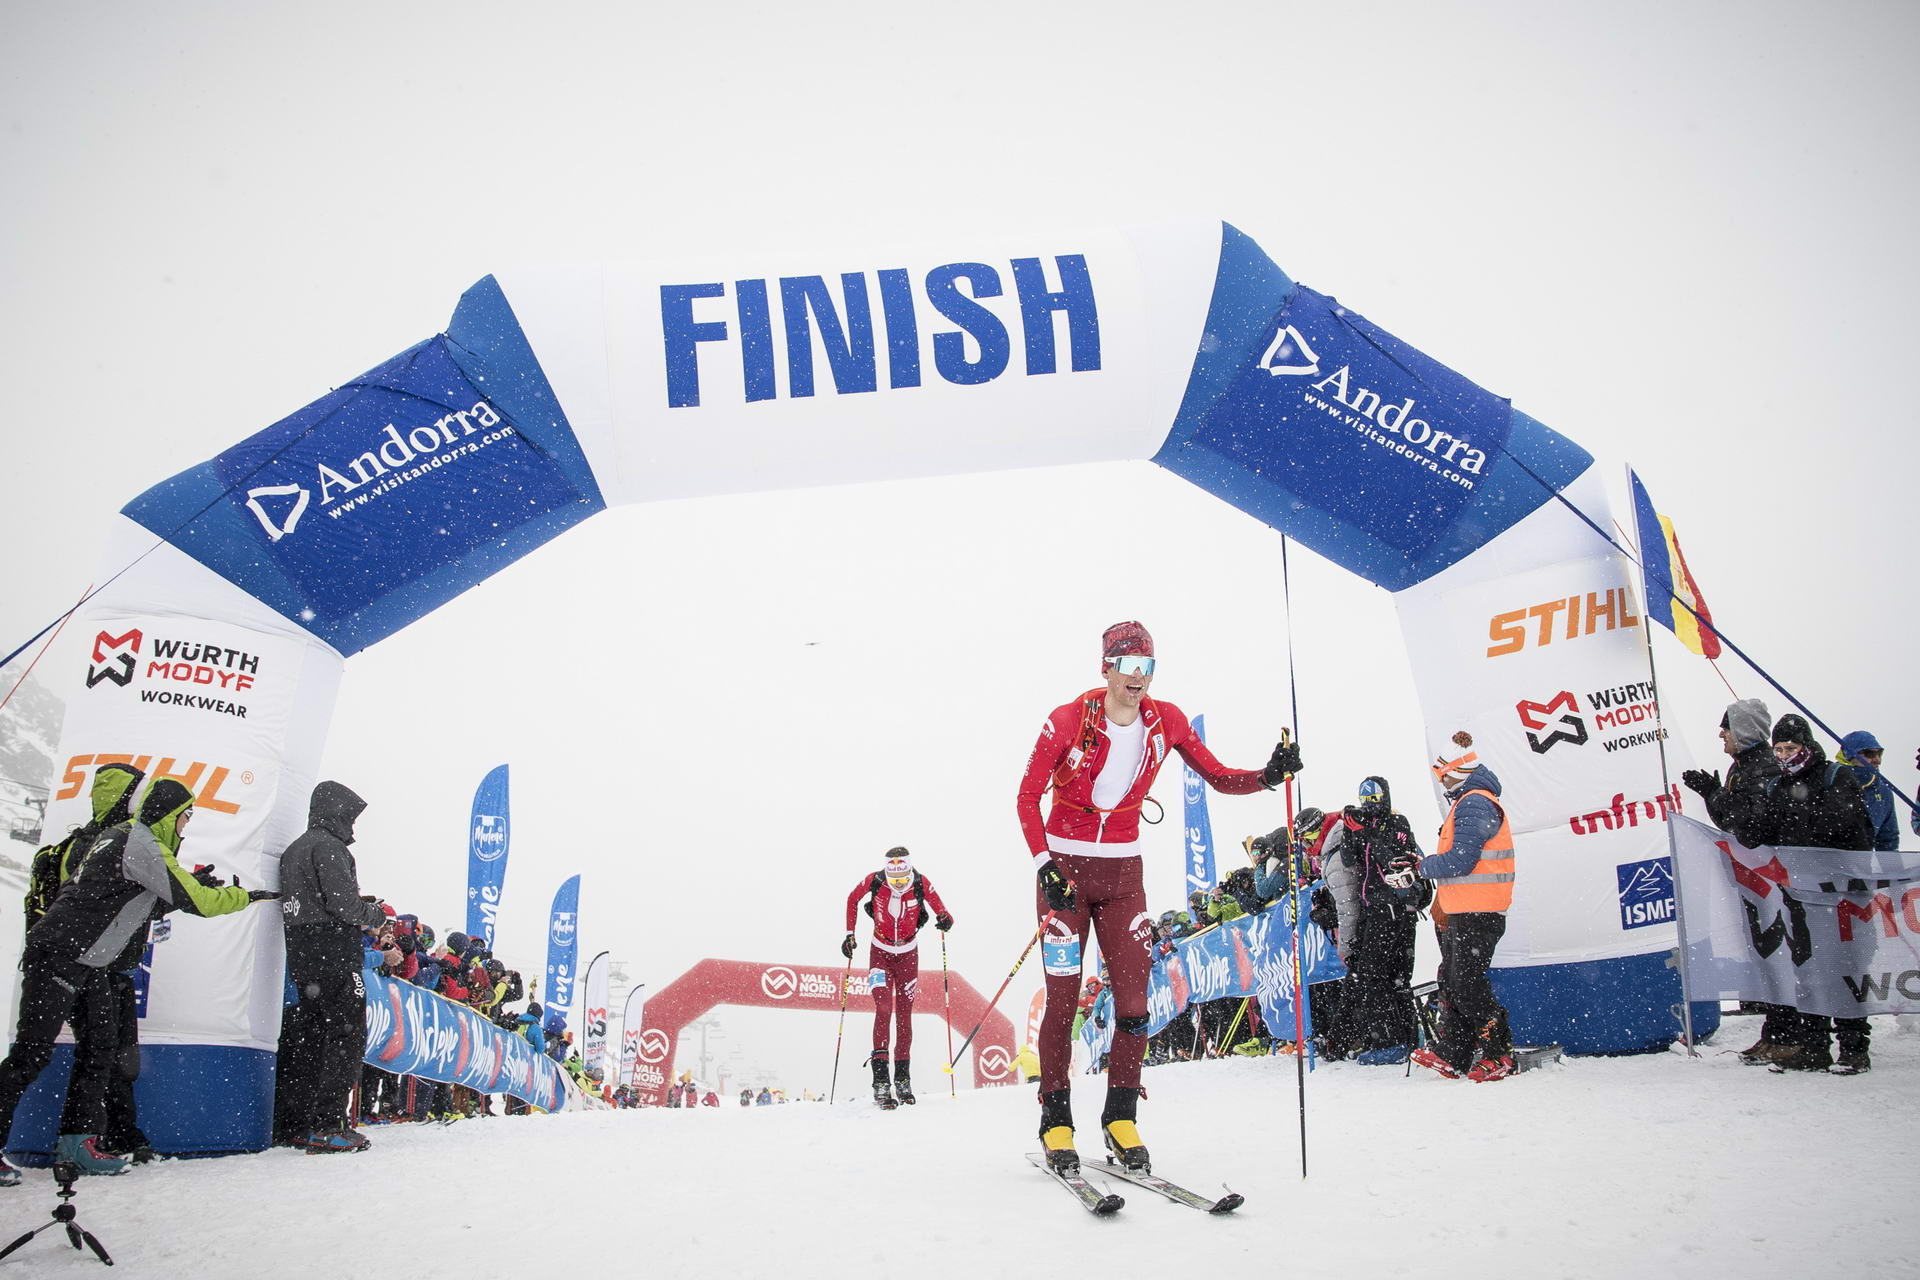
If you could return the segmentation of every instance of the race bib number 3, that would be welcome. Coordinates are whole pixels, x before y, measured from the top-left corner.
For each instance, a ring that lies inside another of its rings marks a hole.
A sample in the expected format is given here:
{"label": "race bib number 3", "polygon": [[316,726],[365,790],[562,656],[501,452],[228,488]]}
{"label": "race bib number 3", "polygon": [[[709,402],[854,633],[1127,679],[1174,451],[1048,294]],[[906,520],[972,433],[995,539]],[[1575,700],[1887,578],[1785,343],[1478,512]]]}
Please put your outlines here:
{"label": "race bib number 3", "polygon": [[1077,936],[1064,939],[1047,938],[1042,944],[1043,966],[1047,974],[1057,976],[1077,976],[1081,970],[1081,946]]}

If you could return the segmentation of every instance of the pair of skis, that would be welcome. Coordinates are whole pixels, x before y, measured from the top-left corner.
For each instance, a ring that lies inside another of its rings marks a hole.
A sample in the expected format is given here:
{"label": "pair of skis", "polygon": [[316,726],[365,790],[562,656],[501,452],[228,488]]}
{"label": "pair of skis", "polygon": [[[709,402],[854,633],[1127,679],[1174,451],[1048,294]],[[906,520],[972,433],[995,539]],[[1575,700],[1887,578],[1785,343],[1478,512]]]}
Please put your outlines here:
{"label": "pair of skis", "polygon": [[[1230,1191],[1223,1197],[1213,1199],[1150,1173],[1132,1170],[1109,1158],[1099,1171],[1106,1175],[1156,1193],[1175,1203],[1216,1216],[1230,1213],[1245,1203],[1242,1195]],[[1063,1175],[1052,1169],[1041,1154],[1028,1153],[1027,1160],[1072,1193],[1088,1212],[1104,1217],[1117,1213],[1126,1203],[1120,1195],[1100,1192],[1082,1173]]]}

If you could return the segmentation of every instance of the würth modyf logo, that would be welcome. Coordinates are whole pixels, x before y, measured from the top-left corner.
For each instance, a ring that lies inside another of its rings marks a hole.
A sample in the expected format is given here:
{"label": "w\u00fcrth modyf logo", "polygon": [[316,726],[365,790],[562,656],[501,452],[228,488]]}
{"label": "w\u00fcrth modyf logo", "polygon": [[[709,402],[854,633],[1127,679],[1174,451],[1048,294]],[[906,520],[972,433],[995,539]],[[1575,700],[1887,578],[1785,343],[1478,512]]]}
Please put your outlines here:
{"label": "w\u00fcrth modyf logo", "polygon": [[[1571,691],[1562,691],[1545,704],[1522,699],[1516,705],[1517,714],[1527,731],[1526,736],[1531,749],[1536,753],[1544,753],[1562,741],[1584,746],[1589,736],[1584,718],[1578,714],[1579,702]],[[1551,732],[1540,733],[1550,726]]]}
{"label": "w\u00fcrth modyf logo", "polygon": [[[144,634],[138,629],[132,629],[123,635],[115,636],[104,630],[98,632],[92,650],[92,661],[86,677],[86,684],[89,689],[104,681],[108,681],[124,687],[131,682],[135,668],[134,655],[139,652]],[[118,651],[110,659],[108,651]]]}
{"label": "w\u00fcrth modyf logo", "polygon": [[763,993],[773,1000],[784,1000],[789,998],[795,993],[798,983],[793,969],[778,965],[762,972],[760,983]]}

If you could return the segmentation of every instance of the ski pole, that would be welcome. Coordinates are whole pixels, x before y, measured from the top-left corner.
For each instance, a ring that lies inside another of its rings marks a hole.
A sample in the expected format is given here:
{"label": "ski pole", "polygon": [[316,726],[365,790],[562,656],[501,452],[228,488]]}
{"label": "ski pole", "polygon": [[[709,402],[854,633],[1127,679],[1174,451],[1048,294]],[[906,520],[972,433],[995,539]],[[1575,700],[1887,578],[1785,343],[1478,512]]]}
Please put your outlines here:
{"label": "ski pole", "polygon": [[836,1047],[828,1098],[829,1106],[833,1104],[837,1087],[837,1073],[841,1055],[844,1024],[853,959],[852,955],[848,955],[842,983],[842,994],[839,1013],[839,1023],[836,1036]]}
{"label": "ski pole", "polygon": [[1227,1031],[1225,1038],[1215,1046],[1214,1057],[1223,1057],[1229,1051],[1238,1027],[1246,1012],[1252,995],[1243,998]]}
{"label": "ski pole", "polygon": [[982,1013],[980,1020],[963,1041],[959,1049],[943,1069],[951,1075],[958,1058],[968,1047],[984,1025],[985,1020],[1020,969],[1033,948],[1054,920],[1057,913],[1050,910],[1043,919],[1011,970]]}
{"label": "ski pole", "polygon": [[[947,944],[945,932],[941,931],[942,984],[943,990],[943,1016],[945,1021],[950,1065],[954,1058],[952,1031],[950,989]],[[957,1100],[957,1080],[949,1069],[950,1099]]]}
{"label": "ski pole", "polygon": [[[1296,860],[1289,865],[1292,894],[1294,939],[1293,958],[1295,983],[1294,994],[1296,1014],[1296,1069],[1301,1148],[1302,1179],[1306,1179],[1308,1170],[1305,1095],[1305,1064],[1308,1047],[1305,1041],[1305,1003],[1307,994],[1302,982],[1301,944],[1302,936],[1299,887],[1300,869]],[[1282,534],[1282,564],[1283,604],[1286,616],[1286,636],[1290,705],[1294,728],[1299,724],[1298,703],[1291,628],[1290,576],[1288,558],[1288,538]],[[1286,822],[1289,860],[1298,856],[1294,845],[1294,802],[1293,779],[1290,773],[1286,778]],[[1290,732],[1283,728],[1282,743],[1290,741]]]}

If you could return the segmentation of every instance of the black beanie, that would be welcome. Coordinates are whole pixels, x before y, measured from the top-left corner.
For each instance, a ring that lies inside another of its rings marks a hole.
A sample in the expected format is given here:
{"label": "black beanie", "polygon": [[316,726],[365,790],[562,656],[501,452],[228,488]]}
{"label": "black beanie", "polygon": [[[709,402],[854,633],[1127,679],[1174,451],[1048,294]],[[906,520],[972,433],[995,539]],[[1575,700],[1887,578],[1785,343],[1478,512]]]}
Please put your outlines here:
{"label": "black beanie", "polygon": [[150,826],[160,821],[173,812],[193,803],[194,797],[192,792],[178,780],[170,777],[163,777],[154,782],[149,788],[140,808],[138,819],[141,824]]}
{"label": "black beanie", "polygon": [[1806,720],[1797,714],[1782,715],[1772,731],[1772,742],[1776,744],[1791,742],[1810,747],[1815,745],[1811,729]]}

